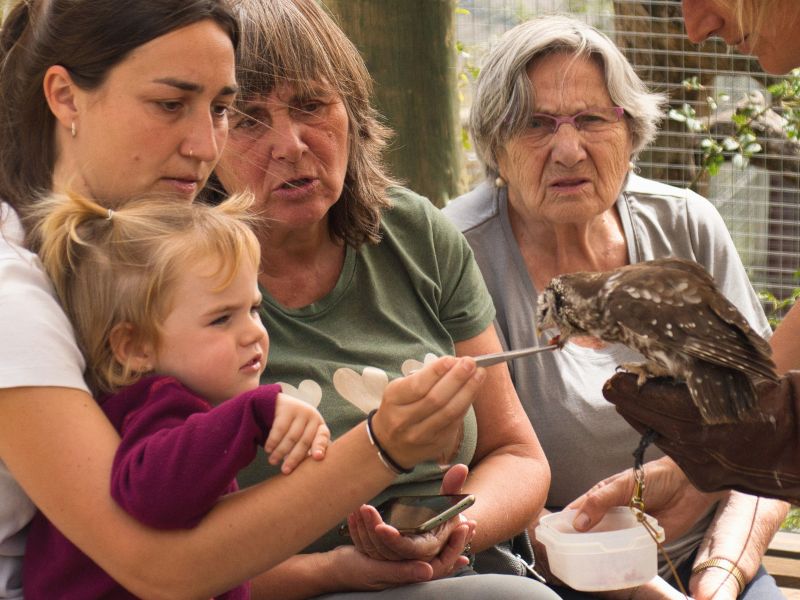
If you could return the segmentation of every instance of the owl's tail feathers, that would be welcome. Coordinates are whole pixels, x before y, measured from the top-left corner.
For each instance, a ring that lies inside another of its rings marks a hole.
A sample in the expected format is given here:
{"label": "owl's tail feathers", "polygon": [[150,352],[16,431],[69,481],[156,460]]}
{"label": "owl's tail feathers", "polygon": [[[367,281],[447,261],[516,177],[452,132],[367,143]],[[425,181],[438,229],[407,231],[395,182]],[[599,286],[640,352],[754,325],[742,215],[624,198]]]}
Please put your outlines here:
{"label": "owl's tail feathers", "polygon": [[755,388],[750,377],[742,372],[706,363],[701,375],[693,374],[686,383],[693,401],[699,411],[704,422],[710,424],[734,423],[759,419],[759,411],[755,410],[758,403]]}

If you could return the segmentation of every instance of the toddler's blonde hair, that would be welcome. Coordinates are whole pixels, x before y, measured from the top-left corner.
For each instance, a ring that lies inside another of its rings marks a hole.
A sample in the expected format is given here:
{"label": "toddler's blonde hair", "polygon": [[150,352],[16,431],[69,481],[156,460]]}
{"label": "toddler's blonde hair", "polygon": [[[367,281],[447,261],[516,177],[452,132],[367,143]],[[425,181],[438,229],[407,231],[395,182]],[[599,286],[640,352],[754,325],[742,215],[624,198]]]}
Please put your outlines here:
{"label": "toddler's blonde hair", "polygon": [[191,302],[191,298],[174,299],[174,285],[183,272],[199,261],[216,259],[217,270],[209,275],[220,279],[222,289],[229,285],[244,260],[258,266],[260,257],[259,243],[251,228],[255,221],[252,213],[253,197],[250,193],[236,195],[216,206],[200,203],[183,202],[174,198],[152,197],[134,199],[111,211],[94,201],[75,193],[49,195],[36,204],[31,237],[65,311],[74,326],[77,340],[87,362],[86,381],[94,394],[111,393],[138,380],[142,375],[116,359],[110,340],[112,329],[120,323],[130,323],[135,343],[148,343],[157,347],[160,341],[160,326],[178,301]]}

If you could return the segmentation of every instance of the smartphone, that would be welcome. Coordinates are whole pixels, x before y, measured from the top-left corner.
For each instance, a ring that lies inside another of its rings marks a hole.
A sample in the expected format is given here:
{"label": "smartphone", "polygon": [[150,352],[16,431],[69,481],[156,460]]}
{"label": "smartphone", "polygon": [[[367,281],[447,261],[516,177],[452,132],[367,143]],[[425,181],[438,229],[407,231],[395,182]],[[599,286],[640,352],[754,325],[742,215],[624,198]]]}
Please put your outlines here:
{"label": "smartphone", "polygon": [[474,495],[464,494],[454,495],[434,495],[400,496],[391,498],[379,505],[377,509],[386,523],[394,527],[402,534],[419,534],[429,531],[453,517],[472,505],[475,501]]}

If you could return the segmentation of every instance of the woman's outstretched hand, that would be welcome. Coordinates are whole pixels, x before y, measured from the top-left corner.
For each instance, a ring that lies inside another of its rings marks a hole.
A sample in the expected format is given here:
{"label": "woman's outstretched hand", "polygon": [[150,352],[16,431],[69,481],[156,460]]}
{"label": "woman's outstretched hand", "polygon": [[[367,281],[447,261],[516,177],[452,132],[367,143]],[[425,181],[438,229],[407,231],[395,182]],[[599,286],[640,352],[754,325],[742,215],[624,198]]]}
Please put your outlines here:
{"label": "woman's outstretched hand", "polygon": [[473,402],[485,376],[485,370],[477,367],[472,357],[442,357],[427,364],[417,372],[391,381],[385,389],[380,407],[372,420],[373,431],[382,446],[399,465],[409,468],[425,460],[434,460],[451,452],[462,432],[462,419]]}

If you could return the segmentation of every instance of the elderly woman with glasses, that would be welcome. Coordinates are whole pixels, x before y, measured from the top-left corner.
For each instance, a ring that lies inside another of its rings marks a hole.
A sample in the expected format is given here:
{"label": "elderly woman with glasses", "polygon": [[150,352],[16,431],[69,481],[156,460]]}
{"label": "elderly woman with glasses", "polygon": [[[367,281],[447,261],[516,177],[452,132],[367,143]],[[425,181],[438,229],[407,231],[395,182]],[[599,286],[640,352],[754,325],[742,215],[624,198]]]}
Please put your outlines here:
{"label": "elderly woman with glasses", "polygon": [[[488,176],[485,183],[449,204],[444,211],[468,237],[497,309],[496,326],[504,345],[511,349],[548,343],[544,336],[537,337],[536,298],[553,276],[576,271],[603,271],[650,259],[673,256],[697,261],[712,273],[721,289],[760,334],[769,335],[769,327],[721,216],[709,202],[696,194],[639,177],[630,172],[637,153],[654,138],[664,98],[648,91],[622,54],[608,38],[582,22],[564,17],[546,17],[523,23],[506,33],[489,55],[479,77],[470,120],[471,135]],[[552,482],[546,505],[550,510],[563,508],[600,481],[630,467],[639,436],[604,399],[600,390],[619,364],[643,360],[635,351],[591,337],[573,338],[559,351],[516,360],[510,366],[516,389],[551,464]],[[671,507],[655,514],[667,532],[666,550],[689,594],[695,598],[782,597],[773,580],[760,567],[762,552],[788,510],[785,503],[733,493],[710,495],[691,493]],[[680,596],[668,566],[662,560],[659,577],[637,589],[618,592],[621,599]],[[547,570],[546,553],[533,539],[538,567],[560,595],[570,598],[587,595],[564,587]]]}

